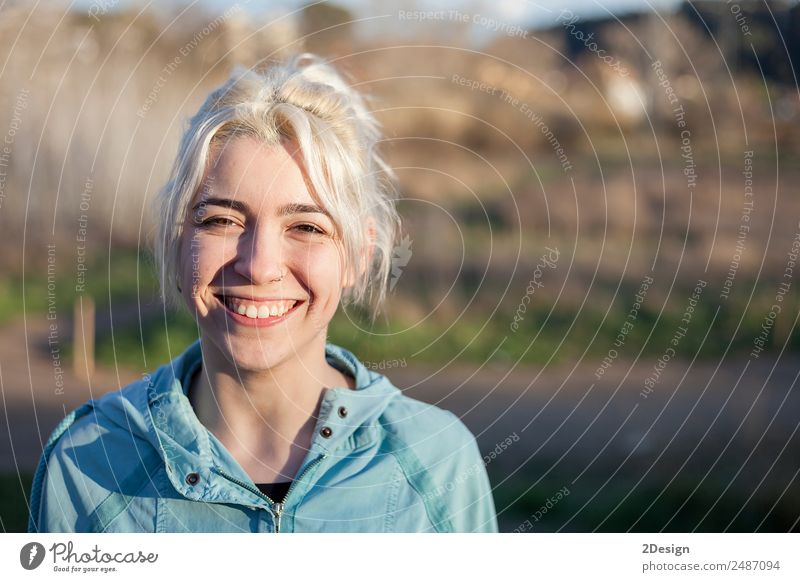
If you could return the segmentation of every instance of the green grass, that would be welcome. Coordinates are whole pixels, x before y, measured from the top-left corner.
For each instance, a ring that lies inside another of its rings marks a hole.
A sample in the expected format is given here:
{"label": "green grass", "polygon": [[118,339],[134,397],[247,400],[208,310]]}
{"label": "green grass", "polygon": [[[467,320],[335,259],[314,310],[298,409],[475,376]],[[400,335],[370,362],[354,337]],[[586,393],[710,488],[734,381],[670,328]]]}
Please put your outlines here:
{"label": "green grass", "polygon": [[115,246],[110,255],[96,255],[88,260],[83,289],[77,289],[78,283],[75,258],[56,255],[50,272],[46,265],[28,267],[24,273],[7,273],[0,282],[0,324],[23,314],[47,313],[54,308],[58,314],[70,311],[76,298],[81,295],[92,297],[98,306],[106,305],[111,301],[118,302],[135,301],[138,293],[148,297],[152,295],[157,287],[156,279],[146,253],[140,250]]}
{"label": "green grass", "polygon": [[140,330],[139,326],[129,326],[115,331],[112,337],[96,342],[96,357],[99,362],[108,365],[117,365],[135,370],[141,373],[149,371],[175,358],[190,344],[197,339],[198,335],[196,324],[190,316],[183,312],[178,313],[168,312],[166,316],[144,322]]}
{"label": "green grass", "polygon": [[[329,326],[329,340],[350,349],[364,361],[376,362],[404,357],[410,363],[440,364],[451,360],[482,363],[491,355],[494,362],[540,366],[574,361],[582,355],[599,362],[612,348],[632,303],[639,281],[627,281],[616,298],[609,295],[613,289],[601,287],[575,318],[580,305],[539,294],[530,302],[516,332],[510,328],[526,285],[516,284],[520,296],[510,293],[493,316],[490,298],[496,295],[487,281],[470,310],[454,320],[435,313],[421,324],[395,315],[390,324],[371,325],[362,317],[354,324],[349,318],[357,309],[339,310]],[[147,320],[138,325],[115,326],[113,337],[97,337],[97,359],[100,364],[125,366],[144,373],[171,359],[198,337],[197,325],[189,314],[182,312]],[[73,259],[59,256],[50,282],[46,268],[30,269],[26,276],[10,273],[0,283],[0,323],[26,313],[47,313],[49,301],[60,313],[70,311],[77,296]],[[157,284],[148,255],[137,249],[114,248],[110,256],[95,256],[88,265],[84,295],[93,297],[97,305],[135,303],[140,297],[147,301],[156,295]],[[706,331],[710,332],[698,359],[719,357],[732,338],[746,298],[735,295],[720,304],[710,283],[697,305],[688,333],[676,347],[677,357],[694,358]],[[641,355],[652,358],[664,353],[681,321],[690,289],[677,289],[662,314],[658,314],[659,307],[651,290],[624,345],[618,349],[620,359],[633,359],[647,340]],[[732,344],[732,352],[748,352],[774,299],[774,285],[762,285],[757,291]],[[793,313],[800,300],[798,289],[793,289],[778,320],[779,324]],[[773,349],[789,329],[776,329],[769,337],[766,350]],[[422,304],[436,301],[435,293],[420,287],[416,301]],[[469,289],[455,288],[454,303],[466,304]],[[800,332],[796,331],[789,339],[789,348],[800,348]],[[737,290],[749,294],[750,282],[737,279]],[[718,304],[722,306],[714,325],[710,326]],[[69,358],[70,346],[64,345],[64,355]],[[608,305],[609,315],[603,320]]]}
{"label": "green grass", "polygon": [[[344,346],[364,361],[375,362],[404,357],[408,363],[440,364],[449,360],[483,363],[493,354],[491,359],[497,363],[515,363],[540,366],[549,361],[551,365],[574,361],[587,349],[586,358],[598,362],[613,348],[618,349],[620,359],[633,359],[644,345],[642,356],[651,358],[661,356],[668,347],[682,321],[685,305],[682,301],[670,303],[660,316],[648,303],[644,304],[623,346],[615,348],[614,342],[626,318],[631,299],[623,295],[613,306],[605,321],[601,309],[591,307],[604,302],[590,302],[577,318],[571,307],[562,304],[551,312],[551,304],[542,300],[526,312],[516,331],[509,328],[515,313],[507,309],[488,319],[486,315],[466,315],[453,322],[431,318],[419,325],[411,321],[393,320],[391,326],[381,324],[371,325],[363,320],[353,323],[341,309],[329,325],[329,341]],[[144,322],[139,326],[116,327],[113,337],[97,338],[97,360],[103,364],[127,366],[143,373],[173,358],[198,337],[197,323],[184,311]],[[731,339],[743,305],[725,305],[712,327],[716,305],[701,300],[697,305],[687,334],[675,348],[677,357],[693,358],[700,349],[699,359],[720,357]],[[733,353],[752,350],[752,341],[761,331],[760,327],[769,305],[766,300],[758,300],[745,317],[732,345]],[[789,339],[789,347],[800,347],[800,334],[796,331]],[[776,340],[774,332],[769,339],[767,349],[774,348]]]}

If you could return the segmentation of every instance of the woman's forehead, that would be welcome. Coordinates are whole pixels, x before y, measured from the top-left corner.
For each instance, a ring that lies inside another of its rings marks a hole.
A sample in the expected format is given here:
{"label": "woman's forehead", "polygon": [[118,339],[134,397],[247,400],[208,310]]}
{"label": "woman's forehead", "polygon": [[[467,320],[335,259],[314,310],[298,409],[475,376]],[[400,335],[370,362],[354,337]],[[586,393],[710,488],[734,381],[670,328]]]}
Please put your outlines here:
{"label": "woman's forehead", "polygon": [[246,205],[252,209],[283,209],[289,205],[314,207],[327,214],[319,199],[313,195],[313,189],[304,167],[300,151],[291,143],[273,145],[261,143],[253,138],[240,137],[228,140],[214,155],[204,178],[194,198],[192,205],[203,204],[208,205],[217,204],[221,201],[236,201],[240,204],[222,203],[232,207]]}

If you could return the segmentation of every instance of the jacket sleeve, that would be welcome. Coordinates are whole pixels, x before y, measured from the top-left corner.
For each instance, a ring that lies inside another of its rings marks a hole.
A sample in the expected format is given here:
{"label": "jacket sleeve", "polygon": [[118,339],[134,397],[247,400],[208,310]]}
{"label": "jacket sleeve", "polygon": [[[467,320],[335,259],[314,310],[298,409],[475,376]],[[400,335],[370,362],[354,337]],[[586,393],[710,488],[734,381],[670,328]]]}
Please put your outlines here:
{"label": "jacket sleeve", "polygon": [[[129,430],[118,425],[90,402],[63,420],[48,441],[36,471],[31,492],[31,505],[28,530],[32,532],[59,532],[154,531],[157,494],[151,489],[157,487],[153,479],[162,466],[161,457],[148,443],[136,439]],[[139,499],[142,503],[132,504],[133,499]],[[124,513],[127,518],[119,519]]]}
{"label": "jacket sleeve", "polygon": [[445,487],[451,490],[447,495],[449,513],[452,526],[454,532],[471,532],[498,533],[498,526],[496,512],[490,483],[483,459],[474,436],[457,416],[452,415],[461,435],[461,445],[454,452],[456,459],[456,465],[451,474],[451,484]]}
{"label": "jacket sleeve", "polygon": [[69,490],[64,464],[58,461],[58,455],[53,454],[65,433],[67,433],[76,420],[88,414],[94,408],[91,401],[69,413],[53,431],[46,443],[35,473],[31,489],[28,528],[28,533],[70,532],[74,531],[78,516],[78,511],[72,502],[75,493]]}

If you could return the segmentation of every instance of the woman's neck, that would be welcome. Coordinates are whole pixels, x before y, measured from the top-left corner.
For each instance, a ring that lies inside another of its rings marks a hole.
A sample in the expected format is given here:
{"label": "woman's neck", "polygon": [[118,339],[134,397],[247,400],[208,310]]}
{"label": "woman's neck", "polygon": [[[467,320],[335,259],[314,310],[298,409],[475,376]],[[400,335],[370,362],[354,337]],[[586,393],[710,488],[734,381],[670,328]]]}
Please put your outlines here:
{"label": "woman's neck", "polygon": [[189,389],[189,399],[201,423],[215,435],[255,482],[287,481],[294,478],[311,444],[320,404],[328,387],[354,387],[354,380],[328,364],[325,358],[324,347],[313,354],[297,353],[294,358],[263,372],[254,372],[235,368],[215,347],[203,345],[203,364],[192,380]]}

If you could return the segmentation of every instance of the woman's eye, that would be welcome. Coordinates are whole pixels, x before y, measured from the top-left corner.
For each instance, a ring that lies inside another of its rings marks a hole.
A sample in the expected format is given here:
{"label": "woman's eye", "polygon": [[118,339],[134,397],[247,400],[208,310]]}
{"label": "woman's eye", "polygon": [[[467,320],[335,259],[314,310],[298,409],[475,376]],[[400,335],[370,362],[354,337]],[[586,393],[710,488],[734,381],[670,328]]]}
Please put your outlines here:
{"label": "woman's eye", "polygon": [[301,224],[294,227],[303,232],[315,234],[325,234],[324,231],[314,225],[310,224]]}
{"label": "woman's eye", "polygon": [[225,217],[211,217],[201,222],[201,225],[206,226],[221,226],[223,227],[236,226],[236,222],[229,218]]}

